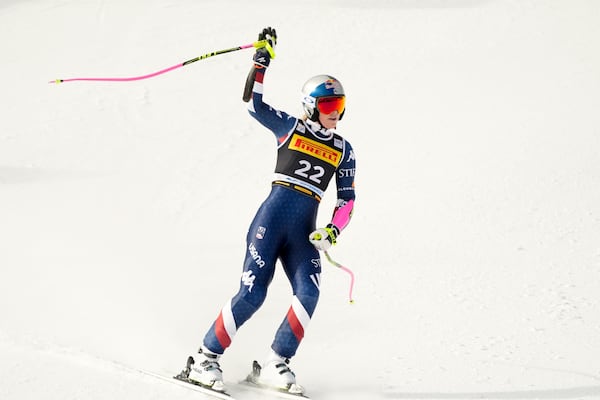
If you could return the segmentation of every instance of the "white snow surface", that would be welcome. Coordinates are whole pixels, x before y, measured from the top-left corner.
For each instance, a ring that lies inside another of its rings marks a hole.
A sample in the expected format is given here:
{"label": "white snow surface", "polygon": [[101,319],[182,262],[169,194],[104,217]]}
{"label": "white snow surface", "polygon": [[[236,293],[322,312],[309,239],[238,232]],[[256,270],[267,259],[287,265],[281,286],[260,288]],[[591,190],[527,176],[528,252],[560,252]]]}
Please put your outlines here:
{"label": "white snow surface", "polygon": [[[245,233],[256,209],[269,192],[275,157],[274,136],[249,116],[241,97],[253,50],[245,50],[209,58],[152,79],[127,83],[78,82],[47,84],[58,78],[144,75],[215,50],[251,43],[264,26],[276,27],[280,39],[265,82],[265,100],[274,106],[300,116],[299,90],[307,78],[324,72],[340,78],[347,92],[347,113],[337,128],[355,147],[357,162],[355,215],[330,254],[356,273],[355,304],[347,304],[349,276],[324,261],[321,301],[292,366],[313,399],[600,399],[600,23],[600,2],[593,0],[308,0],[300,1],[184,0],[5,0],[0,3],[0,310],[0,400],[200,399],[204,396],[136,372],[141,369],[167,374],[178,373],[223,305],[237,290],[244,252]],[[264,307],[241,329],[222,361],[226,380],[233,383],[246,375],[253,359],[262,360],[292,299],[288,283],[279,267]],[[321,206],[319,224],[327,224],[336,197],[333,183]]]}

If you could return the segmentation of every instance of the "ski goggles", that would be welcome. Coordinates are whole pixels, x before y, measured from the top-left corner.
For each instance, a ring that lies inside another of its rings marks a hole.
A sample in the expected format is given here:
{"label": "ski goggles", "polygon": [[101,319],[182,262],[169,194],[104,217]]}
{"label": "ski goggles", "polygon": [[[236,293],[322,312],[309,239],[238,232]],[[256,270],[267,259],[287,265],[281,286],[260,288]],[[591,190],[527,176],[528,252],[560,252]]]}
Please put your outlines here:
{"label": "ski goggles", "polygon": [[332,113],[336,110],[340,115],[344,111],[345,107],[345,96],[332,96],[328,97],[321,97],[317,99],[317,108],[321,114],[327,115]]}

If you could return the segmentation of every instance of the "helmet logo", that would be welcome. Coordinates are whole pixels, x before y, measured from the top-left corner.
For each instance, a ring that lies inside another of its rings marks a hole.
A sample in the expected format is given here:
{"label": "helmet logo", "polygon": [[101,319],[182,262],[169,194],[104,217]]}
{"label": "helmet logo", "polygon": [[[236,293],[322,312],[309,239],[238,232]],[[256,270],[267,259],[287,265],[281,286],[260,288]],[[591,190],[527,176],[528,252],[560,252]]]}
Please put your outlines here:
{"label": "helmet logo", "polygon": [[309,95],[304,97],[303,102],[308,105],[314,107],[316,103],[316,99],[313,97]]}
{"label": "helmet logo", "polygon": [[329,79],[324,82],[325,86],[325,88],[329,90],[333,90],[333,94],[343,94],[343,89],[341,89],[341,86],[337,80],[333,79]]}

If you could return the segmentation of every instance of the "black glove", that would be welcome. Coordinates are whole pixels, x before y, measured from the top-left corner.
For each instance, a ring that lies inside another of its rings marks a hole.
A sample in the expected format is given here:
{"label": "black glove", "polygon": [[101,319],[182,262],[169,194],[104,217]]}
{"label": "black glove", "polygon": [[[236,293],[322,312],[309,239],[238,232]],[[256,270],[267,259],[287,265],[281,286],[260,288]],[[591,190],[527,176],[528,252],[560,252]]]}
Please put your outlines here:
{"label": "black glove", "polygon": [[269,27],[263,29],[258,36],[258,41],[266,40],[266,47],[258,48],[253,58],[256,65],[263,68],[268,68],[271,58],[275,58],[275,48],[277,41],[276,29]]}

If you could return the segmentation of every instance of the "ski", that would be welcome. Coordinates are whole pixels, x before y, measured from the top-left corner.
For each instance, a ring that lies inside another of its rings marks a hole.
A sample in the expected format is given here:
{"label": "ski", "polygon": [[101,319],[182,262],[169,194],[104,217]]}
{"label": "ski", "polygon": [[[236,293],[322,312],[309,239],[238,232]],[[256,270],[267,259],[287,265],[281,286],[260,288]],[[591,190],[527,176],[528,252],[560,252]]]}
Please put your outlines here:
{"label": "ski", "polygon": [[234,382],[231,386],[234,390],[235,397],[225,390],[222,382],[218,382],[223,390],[218,390],[212,387],[204,385],[189,379],[190,367],[190,360],[188,360],[188,364],[178,375],[172,376],[156,373],[151,371],[136,369],[137,372],[184,388],[198,392],[214,399],[229,400],[235,400],[238,394],[243,394],[244,391],[253,391],[267,397],[294,400],[311,399],[304,393],[304,389],[299,385],[295,384],[291,384],[286,388],[275,387],[262,383],[260,379],[261,367],[257,361],[253,362],[251,373],[243,380],[236,385]]}
{"label": "ski", "polygon": [[220,399],[234,400],[230,393],[225,392],[227,391],[222,391],[216,390],[210,387],[202,385],[196,382],[192,381],[187,378],[183,378],[178,376],[174,376],[173,379],[177,382],[181,382],[188,386],[192,389]]}
{"label": "ski", "polygon": [[311,399],[303,393],[292,393],[285,389],[276,388],[269,386],[262,385],[251,382],[246,379],[240,382],[240,385],[251,390],[262,394],[266,396],[274,397],[284,399],[298,400],[299,399]]}
{"label": "ski", "polygon": [[218,391],[207,386],[204,386],[190,380],[180,374],[172,377],[163,375],[148,371],[138,371],[146,375],[163,380],[163,381],[183,387],[187,389],[202,393],[213,398],[225,400],[236,400],[233,396],[225,391]]}
{"label": "ski", "polygon": [[305,395],[302,387],[298,385],[294,384],[287,388],[283,388],[275,387],[263,384],[259,381],[261,366],[257,361],[253,361],[252,371],[245,379],[240,382],[241,385],[254,390],[259,391],[263,394],[285,399],[291,399],[295,400],[300,399],[309,399],[309,397]]}

